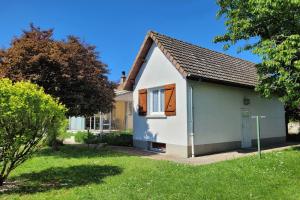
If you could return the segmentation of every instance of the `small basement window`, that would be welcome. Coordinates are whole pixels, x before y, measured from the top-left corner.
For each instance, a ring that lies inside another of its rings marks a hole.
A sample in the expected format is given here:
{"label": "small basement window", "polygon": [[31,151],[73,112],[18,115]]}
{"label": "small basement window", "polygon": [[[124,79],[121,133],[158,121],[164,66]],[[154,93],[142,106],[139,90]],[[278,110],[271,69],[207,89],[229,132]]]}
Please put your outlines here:
{"label": "small basement window", "polygon": [[166,151],[166,145],[167,144],[163,143],[152,142],[151,145],[151,150],[159,152],[161,152],[165,153]]}

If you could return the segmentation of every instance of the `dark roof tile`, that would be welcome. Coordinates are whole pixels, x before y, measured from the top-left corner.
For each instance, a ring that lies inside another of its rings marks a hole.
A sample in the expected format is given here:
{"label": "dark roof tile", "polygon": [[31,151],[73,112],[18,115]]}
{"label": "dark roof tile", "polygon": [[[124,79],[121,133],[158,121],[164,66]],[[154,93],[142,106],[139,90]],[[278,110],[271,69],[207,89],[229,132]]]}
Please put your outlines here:
{"label": "dark roof tile", "polygon": [[139,52],[134,62],[124,86],[125,89],[132,90],[132,86],[137,75],[144,61],[144,59],[153,42],[154,42],[178,70],[184,76],[188,78],[199,78],[205,80],[219,82],[226,84],[239,85],[239,86],[254,87],[257,83],[258,78],[256,68],[254,63],[204,48],[179,40],[170,37],[156,32],[150,31],[147,35]]}
{"label": "dark roof tile", "polygon": [[221,53],[204,48],[185,42],[151,31],[149,36],[154,39],[155,43],[160,43],[163,47],[180,65],[186,73],[190,76],[221,81],[238,84],[249,86],[255,86],[257,82],[257,74],[255,64],[251,62],[237,58]]}

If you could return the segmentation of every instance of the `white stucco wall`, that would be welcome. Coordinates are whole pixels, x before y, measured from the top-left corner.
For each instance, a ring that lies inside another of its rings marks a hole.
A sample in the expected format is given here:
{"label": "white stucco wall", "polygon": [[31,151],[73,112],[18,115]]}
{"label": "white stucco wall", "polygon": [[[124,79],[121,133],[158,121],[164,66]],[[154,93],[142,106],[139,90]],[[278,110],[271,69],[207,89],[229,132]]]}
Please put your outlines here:
{"label": "white stucco wall", "polygon": [[[193,85],[194,117],[194,122],[195,144],[204,144],[237,141],[241,141],[241,132],[242,128],[241,123],[242,118],[240,109],[245,108],[249,110],[251,115],[263,115],[267,118],[261,120],[261,138],[281,137],[285,137],[285,129],[284,108],[282,104],[275,98],[268,100],[261,97],[251,89],[245,89],[217,84],[201,82],[188,81],[189,85]],[[252,139],[256,139],[256,124],[254,119],[250,119],[250,128]],[[250,105],[244,106],[243,101],[244,96],[250,99]]]}
{"label": "white stucco wall", "polygon": [[[146,62],[142,66],[136,78],[133,94],[134,116],[134,140],[153,141],[171,144],[187,146],[187,111],[186,107],[187,103],[186,96],[186,81],[182,75],[178,71],[155,44],[153,44],[146,57]],[[176,83],[176,116],[169,116],[163,119],[150,119],[144,116],[138,116],[138,90],[143,89],[157,87],[172,83]]]}

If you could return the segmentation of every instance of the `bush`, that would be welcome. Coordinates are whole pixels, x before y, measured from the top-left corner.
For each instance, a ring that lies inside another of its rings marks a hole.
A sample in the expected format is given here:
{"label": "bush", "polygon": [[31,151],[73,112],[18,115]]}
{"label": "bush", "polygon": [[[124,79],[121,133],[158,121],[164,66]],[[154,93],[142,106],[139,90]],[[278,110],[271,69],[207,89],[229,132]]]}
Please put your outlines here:
{"label": "bush", "polygon": [[53,150],[59,150],[59,146],[62,146],[63,144],[63,140],[65,139],[66,133],[67,120],[64,120],[63,119],[61,128],[56,130],[57,131],[49,132],[49,133],[47,137],[46,144],[46,145],[51,146]]}
{"label": "bush", "polygon": [[92,144],[97,144],[102,143],[101,139],[100,139],[99,135],[96,135],[88,131],[89,132],[85,131],[80,131],[76,133],[75,134],[75,141],[79,143]]}
{"label": "bush", "polygon": [[75,136],[74,133],[70,132],[69,133],[66,129],[65,131],[63,131],[59,137],[59,139],[63,140],[66,139],[70,138],[71,136]]}
{"label": "bush", "polygon": [[75,140],[76,142],[81,143],[85,143],[85,139],[86,140],[88,136],[88,132],[84,131],[79,131],[75,133],[74,132]]}
{"label": "bush", "polygon": [[117,132],[103,133],[96,135],[90,132],[79,132],[75,133],[75,141],[81,143],[89,144],[93,144],[106,143],[110,145],[123,146],[133,146],[133,142],[132,133],[131,131],[120,131],[122,132]]}
{"label": "bush", "polygon": [[100,140],[102,139],[98,136],[100,135],[94,135],[93,133],[89,132],[87,132],[87,136],[84,140],[84,143],[89,144],[95,144],[104,143]]}
{"label": "bush", "polygon": [[102,139],[100,139],[102,143],[106,143],[110,145],[123,146],[133,146],[133,138],[132,133],[127,131],[122,131],[124,132],[113,132],[101,135],[100,138]]}
{"label": "bush", "polygon": [[[64,140],[70,138],[72,136],[74,136],[74,134],[69,132],[64,128],[63,129],[53,134],[48,136],[45,145],[52,147],[53,150],[59,150],[59,146],[63,146],[64,144],[63,145]],[[67,121],[66,119],[66,124],[62,127],[66,127],[67,125]]]}
{"label": "bush", "polygon": [[27,82],[19,82],[13,83],[8,79],[0,79],[0,186],[6,180],[11,171],[28,159],[38,148],[47,136],[51,136],[56,135],[65,129],[66,120],[65,116],[66,108],[50,96],[44,93],[43,89],[34,84]]}

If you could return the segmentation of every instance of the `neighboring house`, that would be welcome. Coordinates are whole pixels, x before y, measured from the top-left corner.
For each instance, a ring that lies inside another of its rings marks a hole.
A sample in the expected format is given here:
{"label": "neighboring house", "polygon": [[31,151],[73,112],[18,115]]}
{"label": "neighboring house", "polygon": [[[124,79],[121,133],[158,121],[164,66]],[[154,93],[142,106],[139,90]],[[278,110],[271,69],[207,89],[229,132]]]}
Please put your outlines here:
{"label": "neighboring house", "polygon": [[130,91],[123,90],[124,85],[126,78],[125,73],[123,70],[120,83],[115,93],[116,93],[115,102],[115,106],[113,110],[112,111],[112,117],[114,121],[115,127],[119,130],[132,129],[133,127],[133,107],[132,100],[133,102],[132,96],[132,92]]}
{"label": "neighboring house", "polygon": [[240,148],[249,148],[256,144],[256,129],[255,120],[250,117],[256,115],[263,115],[267,117],[261,121],[261,135],[263,144],[281,143],[285,141],[285,114],[284,107],[275,97],[269,100],[262,98],[254,92],[254,87],[257,82],[257,76],[255,64],[244,60],[203,48],[153,32],[149,32],[146,37],[136,58],[124,86],[124,89],[133,91],[134,120],[134,146],[146,149],[165,151],[166,153],[183,157],[206,154]]}
{"label": "neighboring house", "polygon": [[84,117],[69,117],[69,131],[84,131],[89,129],[94,132],[99,132],[117,130],[124,130],[133,128],[133,117],[132,96],[132,92],[130,91],[123,90],[123,85],[126,79],[125,72],[122,72],[121,80],[118,87],[115,91],[115,95],[116,94],[114,107],[110,113],[98,113],[91,117],[86,118]]}
{"label": "neighboring house", "polygon": [[289,122],[288,125],[288,133],[291,134],[300,134],[300,123],[299,121],[295,121],[293,122]]}

